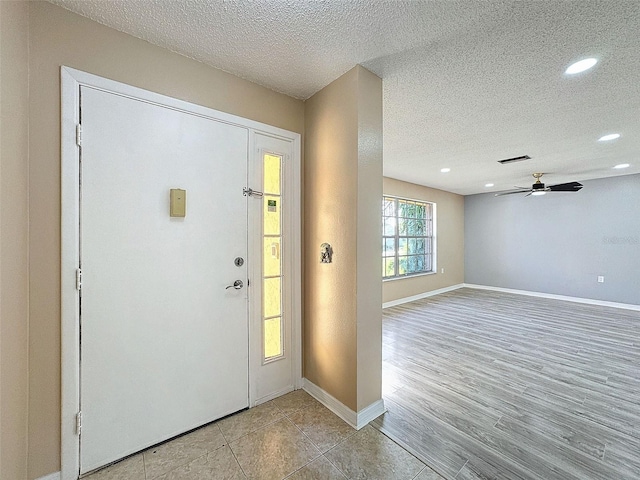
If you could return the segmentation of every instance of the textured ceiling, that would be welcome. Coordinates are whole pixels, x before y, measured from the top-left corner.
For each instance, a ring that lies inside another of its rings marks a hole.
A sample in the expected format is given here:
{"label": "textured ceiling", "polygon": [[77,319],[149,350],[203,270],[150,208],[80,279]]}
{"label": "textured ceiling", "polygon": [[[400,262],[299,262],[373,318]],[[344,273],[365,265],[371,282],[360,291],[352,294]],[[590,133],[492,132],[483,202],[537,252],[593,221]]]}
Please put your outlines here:
{"label": "textured ceiling", "polygon": [[[482,1],[276,0],[266,1],[178,0],[133,1],[52,0],[59,5],[104,24],[286,94],[305,99],[359,63],[384,78],[384,173],[388,176],[463,194],[503,190],[532,183],[531,172],[546,172],[544,180],[549,184],[640,172],[640,0],[586,1]],[[591,55],[600,60],[594,69],[570,78],[562,74],[569,63]],[[510,165],[498,165],[497,159],[529,154],[533,159]],[[621,133],[620,139],[608,143],[596,142],[601,135],[613,132]],[[618,163],[631,163],[629,170],[611,170]],[[452,168],[450,174],[439,173],[442,167]]]}

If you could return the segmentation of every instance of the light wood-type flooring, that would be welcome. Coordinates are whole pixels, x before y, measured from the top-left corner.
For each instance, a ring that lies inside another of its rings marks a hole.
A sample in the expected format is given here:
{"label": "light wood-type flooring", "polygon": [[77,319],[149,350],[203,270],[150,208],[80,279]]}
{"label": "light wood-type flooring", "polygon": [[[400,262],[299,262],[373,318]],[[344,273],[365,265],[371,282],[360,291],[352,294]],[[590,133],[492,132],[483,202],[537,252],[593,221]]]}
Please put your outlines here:
{"label": "light wood-type flooring", "polygon": [[640,478],[640,312],[466,288],[383,310],[383,394],[388,413],[371,423],[398,442],[447,479],[623,480]]}

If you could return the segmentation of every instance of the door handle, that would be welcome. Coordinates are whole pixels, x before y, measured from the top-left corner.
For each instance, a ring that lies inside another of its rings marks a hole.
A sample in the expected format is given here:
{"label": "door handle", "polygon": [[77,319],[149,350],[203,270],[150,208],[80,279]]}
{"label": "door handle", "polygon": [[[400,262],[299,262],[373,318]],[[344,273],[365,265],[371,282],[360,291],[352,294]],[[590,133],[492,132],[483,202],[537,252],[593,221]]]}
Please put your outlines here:
{"label": "door handle", "polygon": [[238,290],[243,288],[243,284],[242,280],[237,280],[235,281],[234,281],[233,285],[228,285],[225,289],[233,288],[237,290]]}

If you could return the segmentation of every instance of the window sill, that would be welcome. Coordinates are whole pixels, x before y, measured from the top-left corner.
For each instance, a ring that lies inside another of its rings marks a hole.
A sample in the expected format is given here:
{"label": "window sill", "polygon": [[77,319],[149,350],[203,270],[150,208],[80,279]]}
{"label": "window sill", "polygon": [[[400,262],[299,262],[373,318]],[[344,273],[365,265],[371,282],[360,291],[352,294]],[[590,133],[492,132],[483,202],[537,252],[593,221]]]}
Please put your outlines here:
{"label": "window sill", "polygon": [[425,272],[413,274],[409,275],[386,278],[383,279],[383,283],[386,282],[392,281],[409,279],[423,276],[434,275],[438,273],[436,271],[432,271],[430,272]]}

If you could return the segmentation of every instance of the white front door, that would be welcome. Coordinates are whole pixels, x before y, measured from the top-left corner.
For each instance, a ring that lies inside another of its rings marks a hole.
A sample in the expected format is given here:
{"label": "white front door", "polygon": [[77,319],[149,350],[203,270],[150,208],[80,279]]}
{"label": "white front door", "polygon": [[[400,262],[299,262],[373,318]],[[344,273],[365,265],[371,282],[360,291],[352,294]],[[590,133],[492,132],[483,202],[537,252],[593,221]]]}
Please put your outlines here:
{"label": "white front door", "polygon": [[[82,420],[80,443],[80,473],[85,473],[164,440],[248,406],[247,198],[241,194],[247,180],[249,130],[180,110],[83,86],[80,99],[82,134],[80,178],[80,262],[82,274],[81,303],[80,401]],[[186,193],[186,217],[170,217],[170,189],[183,189]],[[226,288],[238,279],[244,286]],[[246,260],[238,267],[235,258]]]}

